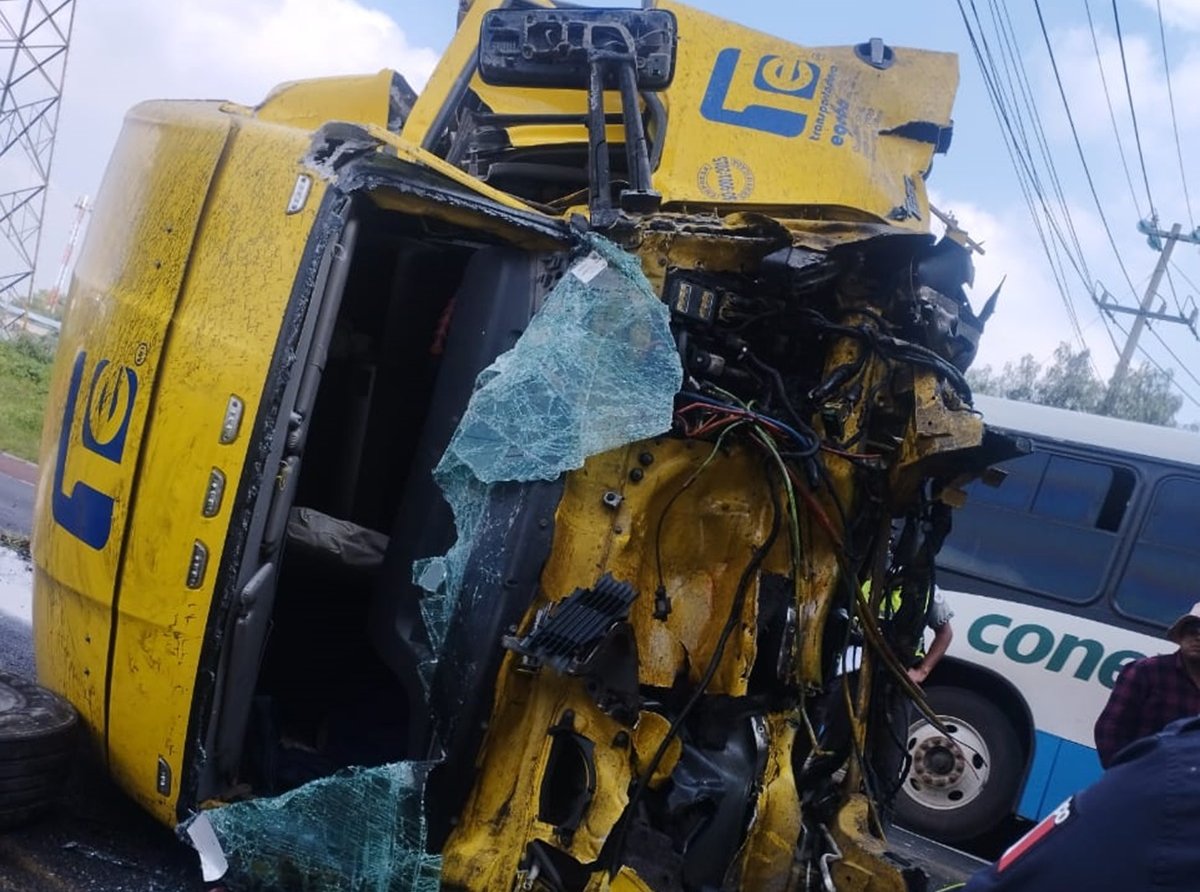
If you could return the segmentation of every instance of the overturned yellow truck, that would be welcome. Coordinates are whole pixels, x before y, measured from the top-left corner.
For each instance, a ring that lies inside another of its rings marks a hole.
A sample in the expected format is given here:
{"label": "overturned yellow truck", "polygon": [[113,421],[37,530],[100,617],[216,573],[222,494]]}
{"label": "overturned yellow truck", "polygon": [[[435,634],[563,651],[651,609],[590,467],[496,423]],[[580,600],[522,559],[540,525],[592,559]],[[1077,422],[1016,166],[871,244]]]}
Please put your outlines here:
{"label": "overturned yellow truck", "polygon": [[[240,888],[643,890],[921,889],[922,875],[886,849],[876,808],[890,783],[878,754],[904,742],[880,701],[916,695],[903,672],[921,630],[935,555],[963,480],[1002,457],[1006,444],[986,431],[963,376],[983,326],[966,298],[971,252],[961,231],[933,239],[925,183],[934,155],[949,147],[956,59],[870,40],[847,48],[803,48],[665,0],[634,11],[480,0],[464,5],[457,35],[420,96],[396,73],[285,84],[254,109],[222,102],[150,102],[130,112],[108,169],[70,294],[46,428],[34,539],[36,660],[40,680],[72,701],[113,778],[152,814],[192,838],[208,871]],[[857,683],[837,683],[842,653],[856,640],[867,645]],[[840,754],[823,736],[838,713],[852,731]]]}

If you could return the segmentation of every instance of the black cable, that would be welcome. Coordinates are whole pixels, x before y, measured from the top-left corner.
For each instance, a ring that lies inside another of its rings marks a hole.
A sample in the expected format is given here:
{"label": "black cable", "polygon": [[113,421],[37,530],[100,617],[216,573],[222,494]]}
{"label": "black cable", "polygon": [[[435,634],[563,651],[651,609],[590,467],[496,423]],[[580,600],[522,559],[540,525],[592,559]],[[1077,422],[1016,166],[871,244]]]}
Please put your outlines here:
{"label": "black cable", "polygon": [[1194,289],[1198,292],[1200,292],[1200,286],[1197,286],[1176,263],[1172,260],[1169,265],[1174,268],[1185,281]]}
{"label": "black cable", "polygon": [[928,367],[940,372],[968,404],[972,402],[972,391],[963,373],[948,361],[932,350],[912,342],[899,342],[889,345],[880,340],[879,347],[886,356],[913,364]]}
{"label": "black cable", "polygon": [[841,334],[861,340],[886,358],[899,359],[913,364],[931,368],[941,373],[967,402],[971,402],[971,388],[962,372],[947,360],[932,350],[917,343],[878,333],[866,326],[849,326],[833,323],[816,310],[810,308],[801,311],[798,316],[805,318],[816,327],[825,331]]}
{"label": "black cable", "polygon": [[1023,59],[1016,46],[1015,32],[1006,6],[994,0],[989,1],[996,30],[1000,37],[999,46],[1001,57],[1004,64],[1017,121],[1026,144],[1025,151],[1032,159],[1032,154],[1017,105],[1018,91],[1009,72],[1010,62],[1012,71],[1017,73],[1016,81],[1020,86],[1019,97],[1028,117],[1055,195],[1057,202],[1075,251],[1084,267],[1083,271],[1087,279],[1091,278],[1082,249],[1048,143],[1032,92],[1028,87],[1028,78]]}
{"label": "black cable", "polygon": [[1096,186],[1086,159],[1065,91],[1052,46],[1045,23],[1039,0],[1034,0],[1034,4],[1062,103],[1068,119],[1073,138],[1088,185],[1116,260],[1132,293],[1137,298],[1137,293],[1116,243],[1106,216]]}
{"label": "black cable", "polygon": [[781,514],[769,464],[765,472],[772,505],[772,526],[764,542],[755,549],[740,578],[730,607],[730,611],[705,670],[691,696],[674,719],[638,781],[625,809],[625,819],[617,833],[611,855],[610,876],[615,876],[621,865],[621,857],[630,824],[634,821],[636,808],[670,744],[678,734],[684,721],[700,700],[720,665],[727,642],[740,621],[750,583],[773,546],[781,526]]}
{"label": "black cable", "polygon": [[1195,220],[1192,210],[1184,165],[1175,109],[1163,20],[1161,6],[1161,0],[1156,1],[1164,68],[1166,76],[1169,104],[1171,115],[1185,201],[1188,212],[1191,227],[1195,230]]}
{"label": "black cable", "polygon": [[1110,321],[1116,323],[1111,310],[1102,308],[1098,317],[1103,325],[1113,347],[1116,355],[1119,357],[1122,352],[1122,346],[1117,340],[1110,325]]}
{"label": "black cable", "polygon": [[[1083,257],[1076,258],[1060,229],[1043,191],[1032,160],[1021,152],[996,74],[990,69],[980,46],[983,32],[977,37],[961,0],[956,1],[987,90],[988,96],[1001,128],[1003,140],[1040,242],[1049,264],[1073,330],[1082,347],[1086,349],[1073,300],[1066,285],[1065,277],[1054,244],[1060,244],[1085,288],[1090,291],[1090,277]],[[1045,229],[1037,208],[1039,204],[1045,217]]]}
{"label": "black cable", "polygon": [[816,433],[794,407],[787,392],[786,386],[778,370],[760,360],[752,353],[747,350],[745,356],[746,360],[755,368],[768,376],[772,383],[776,394],[796,427],[812,440],[808,457],[816,455],[820,447],[820,439]]}
{"label": "black cable", "polygon": [[1135,209],[1140,219],[1142,215],[1129,169],[1124,148],[1111,99],[1100,51],[1088,0],[1084,0],[1085,7],[1095,55],[1097,60],[1102,86],[1123,168]]}
{"label": "black cable", "polygon": [[1181,317],[1185,316],[1182,304],[1179,298],[1178,293],[1169,265],[1165,270],[1167,280],[1178,312]]}
{"label": "black cable", "polygon": [[1140,137],[1140,133],[1132,93],[1118,9],[1117,0],[1112,0],[1112,7],[1121,60],[1137,150],[1142,172],[1150,210],[1151,219],[1156,219],[1157,215],[1151,192],[1145,160]]}
{"label": "black cable", "polygon": [[[1160,372],[1165,375],[1180,393],[1191,402],[1198,407],[1200,407],[1200,402],[1181,386],[1167,370],[1139,343],[1136,348],[1149,363]],[[1129,332],[1113,317],[1113,323],[1124,336],[1128,339]],[[1152,333],[1158,334],[1151,329]]]}
{"label": "black cable", "polygon": [[[978,41],[960,1],[959,8],[975,52],[993,108],[1002,127],[1006,147],[1035,222],[1039,227],[1039,235],[1044,239],[1033,203],[1031,192],[1037,195],[1048,224],[1070,256],[1070,252],[1047,201],[1034,163],[1026,141],[1026,153],[1022,153],[1013,123],[1008,111],[1006,97],[999,84],[999,78],[985,37],[981,20],[972,0],[972,7],[980,33]],[[1086,279],[1085,270],[1079,270],[1075,258],[1071,257],[1080,275]],[[983,52],[979,48],[980,40],[983,44]]]}
{"label": "black cable", "polygon": [[[1198,385],[1200,385],[1200,378],[1194,373],[1187,366],[1167,343],[1153,326],[1147,323],[1147,327],[1151,333],[1158,340],[1160,344],[1183,371],[1190,378]],[[1200,401],[1193,397],[1174,381],[1174,376],[1171,376],[1172,380],[1176,385],[1177,389],[1192,402],[1200,407]],[[1167,372],[1161,366],[1158,368],[1166,374]]]}

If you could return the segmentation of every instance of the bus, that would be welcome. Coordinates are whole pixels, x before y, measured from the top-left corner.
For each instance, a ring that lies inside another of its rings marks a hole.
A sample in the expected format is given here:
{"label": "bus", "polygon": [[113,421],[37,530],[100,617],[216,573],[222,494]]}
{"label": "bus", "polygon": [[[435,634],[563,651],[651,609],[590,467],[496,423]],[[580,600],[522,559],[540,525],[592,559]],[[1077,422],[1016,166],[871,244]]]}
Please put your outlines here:
{"label": "bus", "polygon": [[900,821],[945,841],[962,841],[986,832],[1011,815],[1038,820],[1101,773],[1092,730],[1121,668],[1133,659],[1174,649],[1164,637],[1166,627],[1200,597],[1200,434],[979,395],[975,402],[990,427],[1021,439],[1029,452],[996,466],[1006,474],[1001,485],[973,481],[938,558],[937,586],[954,610],[954,640],[926,686],[927,698],[954,736],[949,740],[923,719],[912,724],[906,743],[912,765],[895,805]]}

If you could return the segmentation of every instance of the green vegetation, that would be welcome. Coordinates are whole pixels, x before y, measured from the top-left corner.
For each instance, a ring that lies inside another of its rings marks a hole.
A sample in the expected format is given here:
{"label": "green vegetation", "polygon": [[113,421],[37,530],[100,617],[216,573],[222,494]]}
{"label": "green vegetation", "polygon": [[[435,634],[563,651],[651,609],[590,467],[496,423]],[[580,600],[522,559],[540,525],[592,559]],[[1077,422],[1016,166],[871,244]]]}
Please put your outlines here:
{"label": "green vegetation", "polygon": [[47,396],[56,344],[54,339],[19,336],[12,340],[0,340],[0,450],[30,460],[36,460],[42,428],[42,419]]}
{"label": "green vegetation", "polygon": [[1130,370],[1116,390],[1110,405],[1104,406],[1108,385],[1095,373],[1088,350],[1076,352],[1064,341],[1055,351],[1053,363],[1044,366],[1027,353],[1017,364],[1007,363],[998,374],[989,365],[967,372],[968,381],[976,392],[1018,400],[1165,426],[1177,426],[1175,417],[1184,400],[1175,392],[1171,373],[1144,364]]}

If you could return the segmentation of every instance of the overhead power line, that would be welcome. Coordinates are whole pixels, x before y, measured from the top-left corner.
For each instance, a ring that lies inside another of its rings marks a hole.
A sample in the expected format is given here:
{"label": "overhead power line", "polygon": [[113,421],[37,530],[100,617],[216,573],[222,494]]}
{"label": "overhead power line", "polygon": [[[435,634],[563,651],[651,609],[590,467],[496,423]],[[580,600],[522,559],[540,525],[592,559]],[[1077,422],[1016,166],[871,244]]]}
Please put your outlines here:
{"label": "overhead power line", "polygon": [[1173,260],[1170,265],[1189,285],[1199,293],[1200,293],[1200,286],[1196,285],[1176,263]]}
{"label": "overhead power line", "polygon": [[[994,50],[975,0],[970,0],[971,15],[962,0],[956,1],[976,59],[1020,188],[1061,298],[1075,337],[1083,349],[1088,349],[1068,283],[1068,263],[1086,292],[1091,293],[1092,283],[1044,131],[1024,64],[1016,48],[1008,12],[994,0],[990,0],[991,18],[994,24]],[[1041,165],[1034,149],[1035,142],[1041,157]]]}
{"label": "overhead power line", "polygon": [[1005,61],[1012,59],[1018,82],[1023,106],[1030,119],[1033,132],[1050,179],[1063,218],[1070,234],[1075,253],[1083,268],[1083,274],[1090,281],[1091,276],[1075,228],[1040,115],[1023,57],[1018,48],[1015,30],[1006,4],[990,0],[994,20],[1001,35]]}
{"label": "overhead power line", "polygon": [[1135,105],[1133,100],[1124,44],[1118,9],[1117,0],[1112,0],[1112,7],[1122,66],[1137,150],[1149,205],[1151,218],[1156,218],[1156,207],[1152,197],[1145,160],[1140,137]]}
{"label": "overhead power line", "polygon": [[1194,373],[1187,366],[1167,343],[1153,326],[1148,324],[1150,332],[1171,357],[1182,371],[1195,383],[1200,387],[1200,378]]}
{"label": "overhead power line", "polygon": [[[1107,210],[1088,160],[1039,0],[1034,0],[1038,23],[1080,165],[1114,259],[1136,304],[1131,310],[1092,279],[1045,130],[1010,15],[1003,0],[987,0],[990,24],[986,24],[978,6],[986,0],[956,0],[1013,168],[1076,339],[1086,351],[1088,347],[1071,292],[1071,269],[1079,278],[1092,301],[1102,310],[1098,317],[1119,356],[1118,371],[1113,373],[1108,399],[1116,391],[1134,353],[1138,353],[1190,402],[1200,407],[1200,400],[1185,387],[1140,344],[1137,335],[1155,319],[1194,324],[1194,318],[1185,314],[1176,292],[1179,315],[1153,307],[1159,283],[1165,274],[1174,293],[1174,282],[1169,273],[1170,250],[1164,250],[1144,295],[1135,286],[1108,219]],[[1169,239],[1169,244],[1200,238],[1200,230],[1183,237],[1177,224],[1169,235],[1159,231],[1132,93],[1119,17],[1114,0],[1114,13],[1137,152],[1151,218],[1138,223],[1138,228],[1152,236]],[[1088,0],[1083,0],[1110,119],[1135,212],[1141,217],[1141,208],[1107,80],[1103,57]],[[1124,312],[1136,316],[1135,328],[1127,334],[1123,345],[1118,342],[1113,328],[1125,333],[1116,316]],[[1200,379],[1180,361],[1154,328],[1150,330],[1188,378],[1200,386]],[[1177,139],[1178,155],[1183,156]]]}
{"label": "overhead power line", "polygon": [[[1200,408],[1200,400],[1194,396],[1176,380],[1173,374],[1165,368],[1143,347],[1139,343],[1137,350],[1149,364],[1166,377],[1183,397],[1196,406]],[[1129,332],[1114,318],[1112,323],[1127,337]]]}
{"label": "overhead power line", "polygon": [[1194,230],[1196,226],[1191,205],[1178,127],[1173,94],[1161,5],[1161,0],[1156,0],[1163,61],[1166,78],[1167,89],[1175,142],[1186,206],[1188,212],[1190,225]]}
{"label": "overhead power line", "polygon": [[1093,178],[1087,162],[1063,84],[1040,4],[1040,0],[1034,0],[1034,4],[1046,48],[1049,55],[1053,72],[1084,174],[1111,248],[1131,293],[1137,298],[1137,293],[1119,250],[1109,224]]}
{"label": "overhead power line", "polygon": [[1092,17],[1088,0],[1084,0],[1084,4],[1103,90],[1115,138],[1126,180],[1135,209],[1140,219],[1142,214],[1130,172],[1122,138],[1119,130],[1103,64],[1102,57]]}

